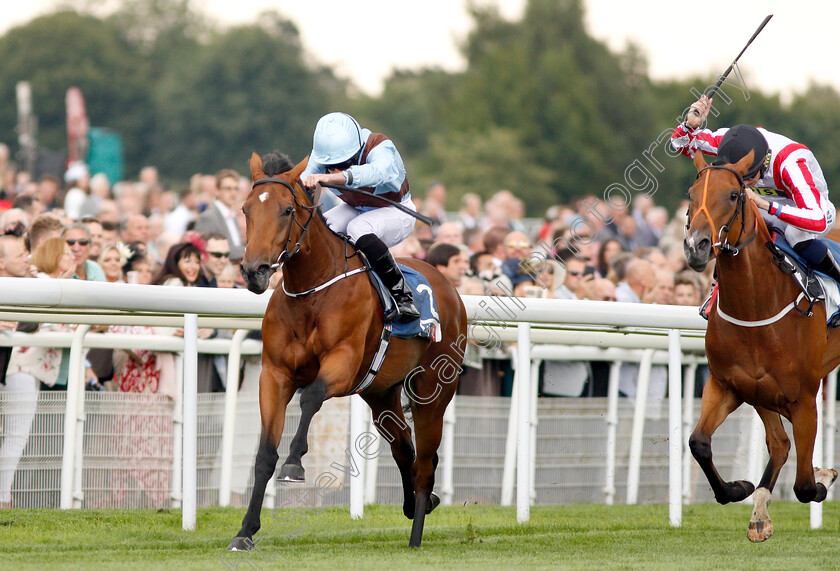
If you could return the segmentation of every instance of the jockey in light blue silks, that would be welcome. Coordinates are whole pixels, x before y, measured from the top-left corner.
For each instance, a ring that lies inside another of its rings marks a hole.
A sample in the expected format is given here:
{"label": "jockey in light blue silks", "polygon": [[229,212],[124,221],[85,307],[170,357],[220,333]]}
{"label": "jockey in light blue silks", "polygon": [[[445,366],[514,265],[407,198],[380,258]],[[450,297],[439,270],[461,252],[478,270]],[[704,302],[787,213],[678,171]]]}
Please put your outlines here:
{"label": "jockey in light blue silks", "polygon": [[388,318],[406,323],[420,317],[413,301],[411,291],[388,248],[398,244],[411,235],[415,220],[412,216],[374,197],[379,196],[398,202],[414,212],[415,208],[410,196],[409,186],[403,161],[393,142],[384,135],[361,128],[354,118],[344,113],[335,112],[323,116],[317,123],[313,138],[313,146],[307,166],[301,175],[301,183],[308,189],[318,188],[321,182],[342,185],[363,191],[368,194],[333,191],[342,202],[324,213],[328,225],[334,232],[346,234],[354,245],[365,254],[372,267],[394,298],[398,313]]}

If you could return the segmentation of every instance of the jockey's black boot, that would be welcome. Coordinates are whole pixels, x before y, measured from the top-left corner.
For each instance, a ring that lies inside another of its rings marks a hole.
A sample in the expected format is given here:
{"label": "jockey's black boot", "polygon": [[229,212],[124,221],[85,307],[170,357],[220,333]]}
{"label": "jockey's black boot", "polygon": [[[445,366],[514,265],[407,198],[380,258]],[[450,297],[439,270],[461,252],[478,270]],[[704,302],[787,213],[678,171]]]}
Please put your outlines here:
{"label": "jockey's black boot", "polygon": [[821,262],[814,266],[816,270],[827,275],[839,283],[840,283],[840,267],[829,250],[827,251],[825,256]]}
{"label": "jockey's black boot", "polygon": [[837,261],[824,243],[817,239],[802,242],[794,246],[794,250],[801,255],[803,259],[809,263],[813,269],[827,275],[836,281],[840,282],[840,266]]}
{"label": "jockey's black boot", "polygon": [[386,245],[375,234],[366,234],[356,241],[355,246],[364,253],[372,267],[383,283],[389,289],[397,307],[397,314],[385,316],[387,320],[405,323],[418,319],[420,314],[413,302],[412,293],[402,273]]}

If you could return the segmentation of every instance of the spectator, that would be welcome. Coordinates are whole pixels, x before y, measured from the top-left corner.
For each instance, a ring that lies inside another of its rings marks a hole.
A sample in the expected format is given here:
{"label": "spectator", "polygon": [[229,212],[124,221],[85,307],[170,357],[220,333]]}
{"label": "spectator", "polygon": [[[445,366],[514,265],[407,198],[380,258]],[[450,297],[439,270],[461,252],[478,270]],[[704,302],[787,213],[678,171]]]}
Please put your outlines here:
{"label": "spectator", "polygon": [[565,262],[566,266],[565,279],[559,286],[555,288],[554,297],[561,299],[583,299],[578,297],[577,293],[582,283],[588,282],[592,281],[595,277],[594,267],[587,265],[583,257],[571,255]]}
{"label": "spectator", "polygon": [[82,217],[82,209],[86,201],[88,194],[90,176],[87,165],[80,161],[76,161],[69,164],[64,176],[68,189],[64,197],[63,208],[67,216],[75,221]]}
{"label": "spectator", "polygon": [[236,287],[235,280],[236,275],[238,272],[236,268],[231,264],[226,262],[225,266],[222,269],[216,276],[216,287],[221,288],[232,288]]}
{"label": "spectator", "polygon": [[227,239],[231,252],[231,258],[235,260],[241,260],[244,252],[244,248],[240,235],[236,212],[239,208],[240,195],[239,190],[239,182],[240,176],[235,170],[227,169],[218,172],[215,177],[216,195],[215,200],[198,218],[195,225],[195,230],[200,233],[215,232],[222,234]]}
{"label": "spectator", "polygon": [[38,277],[61,278],[68,278],[72,276],[75,270],[75,265],[74,258],[69,245],[61,237],[53,237],[43,241],[33,252],[30,259],[30,264],[36,268],[38,272]]}
{"label": "spectator", "polygon": [[463,228],[466,230],[477,228],[481,217],[482,203],[480,196],[474,193],[465,193],[461,199],[460,209],[458,213],[458,219],[461,223]]}
{"label": "spectator", "polygon": [[427,189],[421,212],[426,215],[429,216],[441,225],[446,222],[446,215],[445,208],[447,191],[442,182],[432,182]]}
{"label": "spectator", "polygon": [[666,304],[673,304],[674,300],[674,294],[675,284],[674,275],[668,270],[659,268],[655,270],[655,284],[651,292],[646,301],[647,303]]}
{"label": "spectator", "polygon": [[217,280],[218,276],[226,266],[230,265],[229,261],[231,255],[231,251],[227,240],[223,234],[216,232],[208,232],[202,235],[202,237],[206,244],[207,252],[206,260],[203,266],[203,275],[198,284],[199,286],[210,287],[218,287]]}
{"label": "spectator", "polygon": [[458,289],[469,267],[469,258],[465,247],[461,247],[451,244],[441,243],[433,246],[426,255],[426,262],[436,268]]}
{"label": "spectator", "polygon": [[595,301],[616,301],[616,287],[611,281],[605,278],[597,278],[587,281],[582,281],[579,285],[576,291],[579,299]]}
{"label": "spectator", "polygon": [[37,194],[37,198],[46,210],[53,210],[57,205],[57,196],[60,189],[60,185],[59,181],[55,176],[48,174],[43,174],[39,180]]}
{"label": "spectator", "polygon": [[[168,254],[165,264],[153,281],[156,285],[195,287],[200,279],[202,248],[200,243],[182,242],[172,247]],[[214,359],[200,359],[197,373],[198,389],[200,393],[224,391],[224,375],[221,375],[214,364]],[[213,329],[200,328],[197,335],[201,339],[208,339],[216,333]],[[183,337],[183,328],[170,329],[158,328],[157,333],[170,333],[175,336]]]}
{"label": "spectator", "polygon": [[190,224],[195,221],[198,215],[197,209],[198,203],[198,196],[195,188],[188,186],[184,186],[178,192],[179,203],[172,211],[165,214],[164,219],[164,231],[181,237],[187,230]]}
{"label": "spectator", "polygon": [[127,243],[130,242],[140,242],[147,246],[150,236],[149,222],[147,217],[141,213],[129,215],[122,223],[122,241]]}
{"label": "spectator", "polygon": [[445,243],[457,245],[464,244],[463,232],[459,223],[453,222],[444,222],[438,227],[436,235],[436,243]]}
{"label": "spectator", "polygon": [[505,259],[505,238],[510,232],[507,227],[493,227],[486,231],[484,235],[484,250],[490,253],[493,257],[494,263],[500,268]]}
{"label": "spectator", "polygon": [[628,262],[626,269],[625,278],[617,284],[616,291],[616,296],[618,301],[623,302],[640,303],[649,296],[655,285],[655,276],[654,269],[651,263],[643,259],[635,258]]}
{"label": "spectator", "polygon": [[61,236],[64,227],[61,221],[52,214],[43,214],[34,219],[28,233],[29,250],[34,250],[42,241],[48,238]]}
{"label": "spectator", "polygon": [[106,281],[113,283],[121,283],[125,282],[125,277],[123,271],[123,265],[127,262],[131,252],[125,244],[119,242],[115,244],[107,244],[103,247],[98,262],[105,275]]}
{"label": "spectator", "polygon": [[614,238],[607,238],[600,243],[597,256],[596,268],[601,277],[607,277],[609,272],[610,262],[615,255],[621,253],[623,249],[620,241]]}
{"label": "spectator", "polygon": [[62,236],[70,247],[74,259],[75,267],[75,271],[72,278],[90,281],[106,281],[104,272],[98,263],[89,259],[89,253],[91,241],[91,234],[87,226],[79,222],[66,226],[62,232]]}
{"label": "spectator", "polygon": [[24,229],[29,228],[29,217],[24,210],[17,208],[12,208],[0,214],[0,234],[15,227],[18,223],[22,225]]}
{"label": "spectator", "polygon": [[22,210],[26,213],[30,220],[34,221],[38,217],[46,210],[43,204],[35,194],[20,194],[13,200],[13,208],[17,208]]}
{"label": "spectator", "polygon": [[80,221],[86,226],[90,232],[91,237],[91,241],[88,255],[90,259],[95,261],[99,259],[102,251],[102,247],[105,242],[103,238],[104,234],[103,226],[99,219],[94,216],[84,216]]}
{"label": "spectator", "polygon": [[690,271],[685,271],[677,274],[674,280],[674,297],[673,302],[676,305],[691,306],[699,307],[702,301],[702,291],[699,279]]}
{"label": "spectator", "polygon": [[[649,261],[638,258],[634,258],[627,263],[625,280],[620,282],[616,288],[616,297],[618,301],[634,303],[649,303],[655,300],[656,293],[656,276],[654,267]],[[635,397],[640,367],[637,363],[623,363],[619,375],[619,390],[622,395],[629,397]],[[649,381],[648,398],[661,399],[665,397],[667,385],[667,367],[660,365],[651,366]]]}
{"label": "spectator", "polygon": [[200,277],[202,249],[191,242],[183,242],[171,247],[163,267],[151,283],[158,285],[195,286]]}
{"label": "spectator", "polygon": [[[42,372],[37,356],[46,356],[51,353],[57,354],[56,350],[37,347],[32,348],[30,357],[36,357],[34,361],[28,363],[24,358],[26,351],[16,348],[0,348],[0,392],[3,398],[0,455],[2,462],[0,469],[0,509],[9,509],[13,507],[11,499],[11,489],[19,461],[28,439],[35,413],[38,395],[38,379],[36,375]],[[0,277],[10,277],[23,278],[29,277],[29,266],[24,242],[20,237],[9,235],[0,235]],[[0,322],[0,332],[8,332],[17,331],[31,333],[38,329],[38,325],[32,323]],[[44,359],[40,364],[47,365],[48,361]]]}
{"label": "spectator", "polygon": [[151,284],[153,276],[152,267],[144,244],[140,242],[131,242],[126,244],[128,251],[127,259],[123,266],[123,272],[128,283],[133,283],[145,285]]}

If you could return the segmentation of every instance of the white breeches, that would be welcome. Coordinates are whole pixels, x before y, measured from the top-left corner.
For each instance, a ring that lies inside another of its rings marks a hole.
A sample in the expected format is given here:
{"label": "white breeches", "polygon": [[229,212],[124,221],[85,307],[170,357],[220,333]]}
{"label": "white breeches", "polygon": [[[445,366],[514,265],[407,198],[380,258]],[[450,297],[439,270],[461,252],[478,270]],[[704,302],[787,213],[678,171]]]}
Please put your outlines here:
{"label": "white breeches", "polygon": [[[362,235],[373,234],[380,238],[389,248],[398,244],[410,236],[414,228],[415,218],[393,206],[388,206],[365,211],[360,210],[341,201],[339,205],[325,212],[324,216],[330,229],[335,232],[347,234],[354,244]],[[415,212],[416,208],[410,198],[406,197],[401,201],[402,205]]]}

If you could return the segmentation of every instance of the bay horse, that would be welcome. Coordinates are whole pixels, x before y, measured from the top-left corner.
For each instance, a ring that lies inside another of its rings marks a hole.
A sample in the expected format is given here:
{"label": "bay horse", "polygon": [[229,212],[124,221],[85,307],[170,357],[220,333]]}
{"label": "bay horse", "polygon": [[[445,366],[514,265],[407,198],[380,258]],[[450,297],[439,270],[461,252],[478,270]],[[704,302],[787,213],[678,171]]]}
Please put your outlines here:
{"label": "bay horse", "polygon": [[[261,435],[255,463],[255,479],[252,496],[240,530],[229,545],[228,550],[252,550],[252,537],[260,527],[260,514],[266,486],[275,471],[287,406],[295,391],[302,389],[300,423],[278,477],[284,480],[304,481],[301,459],[308,449],[307,438],[310,421],[326,399],[351,394],[369,371],[383,330],[383,309],[353,245],[331,231],[298,180],[307,163],[305,159],[288,172],[276,172],[254,152],[249,161],[253,186],[244,204],[247,243],[241,270],[250,291],[264,293],[274,270],[282,264],[282,281],[271,296],[262,325],[263,348],[259,392]],[[372,383],[359,393],[372,410],[374,424],[383,438],[388,440],[401,476],[404,494],[403,514],[413,520],[409,547],[420,547],[425,517],[441,502],[433,491],[444,413],[455,392],[466,345],[467,314],[458,292],[439,271],[418,259],[399,260],[424,275],[431,286],[440,319],[441,340],[392,338],[386,357]],[[411,401],[416,443],[416,454],[400,401],[404,380]]]}
{"label": "bay horse", "polygon": [[[754,505],[747,536],[753,542],[764,541],[773,535],[773,525],[766,508],[791,445],[779,415],[786,417],[792,424],[797,457],[794,491],[799,502],[823,501],[838,472],[813,467],[812,461],[817,425],[816,397],[822,378],[840,363],[840,331],[827,328],[824,304],[816,303],[809,317],[807,300],[799,301],[801,289],[793,277],[781,271],[766,244],[772,237],[755,203],[747,197],[743,178],[753,161],[753,151],[734,165],[707,165],[700,150],[695,152],[694,162],[699,174],[689,190],[689,207],[684,248],[689,267],[700,272],[715,257],[718,291],[710,306],[705,343],[710,375],[702,393],[701,416],[689,440],[690,450],[706,476],[718,503],[739,502],[754,493]],[[764,423],[769,460],[757,488],[746,480],[727,482],[720,477],[712,461],[711,436],[728,415],[745,402],[753,406]]]}

